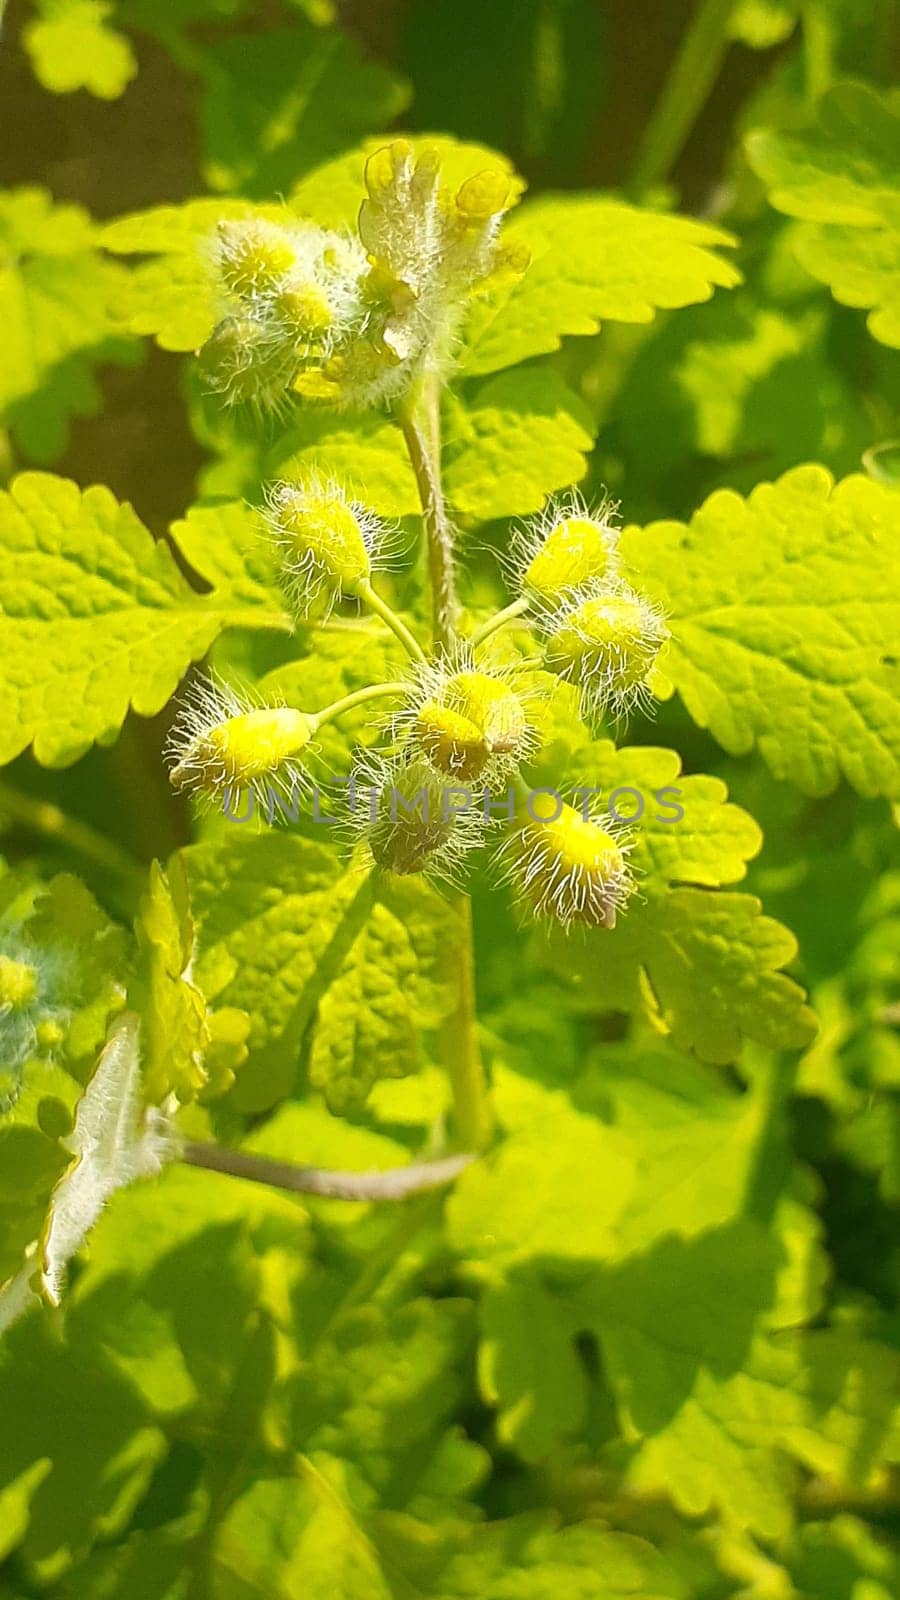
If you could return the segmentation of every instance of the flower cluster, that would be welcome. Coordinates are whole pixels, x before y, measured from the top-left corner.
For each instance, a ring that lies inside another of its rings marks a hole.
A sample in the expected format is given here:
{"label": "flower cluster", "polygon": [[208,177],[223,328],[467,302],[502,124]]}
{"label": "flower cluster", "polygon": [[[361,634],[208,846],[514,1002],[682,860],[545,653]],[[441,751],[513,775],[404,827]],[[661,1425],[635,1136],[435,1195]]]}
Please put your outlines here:
{"label": "flower cluster", "polygon": [[[553,507],[514,538],[510,566],[520,598],[467,640],[430,655],[372,584],[373,561],[384,543],[380,522],[337,484],[313,474],[299,481],[279,481],[268,490],[263,518],[292,611],[303,620],[322,619],[338,601],[348,599],[369,609],[392,629],[412,660],[402,681],[368,686],[316,711],[258,702],[218,680],[200,680],[188,692],[167,744],[173,786],[194,791],[203,802],[249,788],[272,818],[272,786],[292,797],[310,781],[315,731],[354,706],[390,693],[396,708],[380,720],[381,746],[360,760],[350,779],[349,835],[377,868],[403,876],[420,873],[454,881],[471,852],[506,825],[500,856],[504,873],[528,911],[561,924],[610,928],[635,887],[627,859],[630,843],[616,821],[596,821],[548,792],[548,809],[536,805],[520,774],[542,747],[547,675],[534,673],[539,660],[556,675],[581,687],[585,712],[623,711],[647,702],[667,631],[660,611],[628,585],[622,573],[615,508],[608,500],[592,511],[577,495]],[[512,615],[534,625],[533,650],[500,661],[486,641]]]}
{"label": "flower cluster", "polygon": [[230,404],[246,403],[261,411],[284,407],[293,381],[300,368],[320,368],[339,348],[364,330],[368,313],[362,291],[368,263],[359,241],[297,220],[280,224],[260,217],[221,223],[212,250],[213,268],[221,302],[221,318],[201,357],[208,384]]}
{"label": "flower cluster", "polygon": [[498,246],[501,218],[517,196],[511,178],[498,166],[474,173],[454,189],[442,183],[436,152],[426,147],[415,161],[409,143],[400,139],[371,156],[364,171],[367,196],[360,210],[357,235],[344,235],[288,217],[282,223],[261,217],[221,223],[211,255],[223,314],[202,356],[209,383],[230,403],[247,402],[262,410],[283,407],[292,392],[337,406],[367,407],[388,403],[403,395],[419,372],[443,370],[451,358],[453,340],[468,297],[502,275],[522,272],[527,258],[520,252]]}

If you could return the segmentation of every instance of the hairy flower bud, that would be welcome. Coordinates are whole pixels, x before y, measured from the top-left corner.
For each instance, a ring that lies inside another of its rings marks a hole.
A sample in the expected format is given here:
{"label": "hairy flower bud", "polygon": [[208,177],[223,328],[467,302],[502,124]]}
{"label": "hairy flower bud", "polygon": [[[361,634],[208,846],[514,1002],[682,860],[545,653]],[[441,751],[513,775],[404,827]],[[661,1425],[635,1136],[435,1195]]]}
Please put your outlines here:
{"label": "hairy flower bud", "polygon": [[563,500],[552,500],[541,516],[532,520],[515,532],[507,565],[513,586],[519,588],[534,602],[550,607],[575,589],[589,582],[600,581],[607,585],[618,579],[618,527],[615,522],[616,504],[605,498],[591,510],[578,493],[573,493]]}
{"label": "hairy flower bud", "polygon": [[309,747],[317,726],[315,717],[285,706],[255,706],[218,681],[203,678],[194,683],[183,700],[164,750],[170,765],[170,782],[175,790],[192,790],[206,798],[246,787],[264,797],[267,784],[303,781],[304,775],[296,760]]}
{"label": "hairy flower bud", "polygon": [[536,913],[566,926],[576,923],[591,927],[614,928],[617,913],[633,892],[633,880],[627,865],[627,846],[618,828],[589,820],[553,794],[540,793],[530,797],[528,819],[517,827],[504,848],[507,874],[523,900]]}
{"label": "hairy flower bud", "polygon": [[611,589],[599,584],[586,586],[567,597],[561,609],[548,619],[545,655],[547,666],[561,677],[582,687],[585,709],[595,715],[609,708],[616,714],[626,713],[635,706],[649,703],[652,693],[649,679],[668,633],[661,611],[624,584]]}
{"label": "hairy flower bud", "polygon": [[27,1006],[33,1001],[37,992],[37,972],[35,967],[31,964],[0,953],[0,1009],[16,1010]]}
{"label": "hairy flower bud", "polygon": [[315,477],[299,483],[278,482],[268,490],[266,520],[270,536],[280,552],[282,583],[293,609],[303,619],[328,612],[341,594],[354,595],[371,575],[373,549],[380,526],[376,518],[348,498],[338,486]]}
{"label": "hairy flower bud", "polygon": [[393,720],[396,732],[408,728],[410,739],[440,773],[464,782],[484,777],[489,784],[531,753],[536,739],[529,706],[514,672],[476,669],[468,652],[461,652],[455,662],[430,663],[419,672],[411,704]]}
{"label": "hairy flower bud", "polygon": [[297,250],[287,230],[277,224],[260,218],[219,223],[215,251],[216,264],[222,284],[231,293],[240,297],[270,293],[282,287],[297,264]]}
{"label": "hairy flower bud", "polygon": [[466,857],[483,842],[486,826],[480,807],[475,802],[458,804],[459,797],[424,755],[389,757],[371,753],[354,774],[355,803],[350,820],[352,836],[364,839],[377,866],[401,876],[422,873],[433,878],[454,881]]}

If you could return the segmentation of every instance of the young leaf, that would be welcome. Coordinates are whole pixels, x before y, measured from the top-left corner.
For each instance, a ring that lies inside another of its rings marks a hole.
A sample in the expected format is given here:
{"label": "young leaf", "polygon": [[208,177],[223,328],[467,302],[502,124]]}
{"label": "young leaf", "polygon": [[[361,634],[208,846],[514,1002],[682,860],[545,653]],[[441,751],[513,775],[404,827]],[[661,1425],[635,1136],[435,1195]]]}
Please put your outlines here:
{"label": "young leaf", "polygon": [[75,761],[93,742],[114,736],[131,706],[142,715],[154,715],[171,695],[190,662],[202,656],[222,629],[230,625],[280,625],[279,614],[260,602],[251,603],[224,584],[205,598],[189,588],[165,544],[155,542],[129,506],[118,504],[108,490],[96,487],[81,492],[72,481],[41,474],[22,474],[0,498],[0,543],[5,555],[0,587],[0,686],[6,709],[0,744],[0,761],[9,761],[33,740],[37,760],[56,767]]}
{"label": "young leaf", "polygon": [[194,932],[186,899],[186,888],[174,874],[172,886],[156,861],[151,866],[149,886],[141,904],[136,926],[139,960],[138,974],[131,987],[130,1002],[141,1016],[144,1062],[143,1096],[146,1104],[159,1105],[173,1092],[183,1104],[192,1099],[208,1083],[204,1060],[210,1041],[210,1029],[204,997],[190,977],[194,951]]}
{"label": "young leaf", "polygon": [[751,134],[746,142],[749,161],[767,185],[772,206],[804,221],[796,240],[796,255],[811,276],[829,285],[836,299],[844,305],[871,309],[867,324],[873,336],[889,346],[900,347],[900,115],[890,98],[863,84],[844,83],[834,86],[819,104],[817,125],[807,133],[791,134],[766,131]]}
{"label": "young leaf", "polygon": [[117,1024],[78,1106],[70,1146],[75,1162],[56,1185],[40,1247],[42,1292],[53,1305],[59,1303],[67,1264],[80,1247],[110,1196],[118,1189],[138,1179],[159,1172],[168,1153],[165,1135],[149,1127],[144,1116],[138,1018],[129,1012]]}
{"label": "young leaf", "polygon": [[664,601],[673,638],[664,666],[692,717],[733,754],[744,754],[755,745],[774,774],[811,794],[827,794],[843,775],[862,795],[900,795],[900,721],[896,715],[900,686],[896,650],[900,611],[896,542],[900,526],[900,497],[890,488],[853,476],[836,485],[824,469],[808,465],[755,489],[746,501],[725,489],[712,495],[687,526],[666,521],[626,531],[622,546],[626,560],[639,572],[641,584]]}

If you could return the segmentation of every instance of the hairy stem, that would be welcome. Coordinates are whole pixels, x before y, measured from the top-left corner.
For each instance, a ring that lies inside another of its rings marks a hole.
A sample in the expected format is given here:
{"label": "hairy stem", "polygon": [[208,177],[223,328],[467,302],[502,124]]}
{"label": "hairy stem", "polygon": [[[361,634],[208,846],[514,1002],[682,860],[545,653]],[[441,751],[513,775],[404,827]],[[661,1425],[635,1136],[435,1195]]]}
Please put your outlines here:
{"label": "hairy stem", "polygon": [[523,595],[480,625],[472,635],[470,642],[473,647],[480,645],[497,631],[508,623],[525,614],[529,610],[530,602],[527,596]]}
{"label": "hairy stem", "polygon": [[448,650],[455,641],[457,606],[452,528],[446,509],[441,476],[440,395],[436,380],[429,376],[400,411],[398,418],[416,481],[427,539],[432,605],[435,648]]}
{"label": "hairy stem", "polygon": [[399,696],[408,694],[408,685],[398,681],[381,683],[367,686],[347,695],[315,714],[310,719],[315,725],[316,730],[326,724],[335,720],[360,705],[374,699],[390,695]]}
{"label": "hairy stem", "polygon": [[424,662],[427,658],[424,650],[400,618],[383,598],[379,596],[370,583],[366,582],[359,585],[356,591],[357,596],[368,608],[382,619],[403,645],[409,655],[416,660]]}
{"label": "hairy stem", "polygon": [[312,1166],[299,1166],[208,1143],[186,1142],[179,1151],[179,1159],[190,1165],[292,1192],[353,1201],[401,1201],[409,1196],[442,1186],[454,1180],[475,1157],[463,1152],[438,1160],[411,1164],[405,1167],[371,1172],[335,1171]]}
{"label": "hairy stem", "polygon": [[729,45],[728,24],[738,0],[701,0],[683,37],[662,93],[643,135],[636,164],[629,185],[630,190],[637,198],[667,176],[681,151],[717,77]]}
{"label": "hairy stem", "polygon": [[459,894],[454,901],[460,921],[460,935],[454,951],[457,981],[457,1003],[453,1012],[445,1019],[440,1036],[441,1059],[450,1081],[455,1121],[459,1139],[466,1149],[480,1151],[489,1143],[493,1129],[493,1117],[478,1035],[473,946],[471,897]]}

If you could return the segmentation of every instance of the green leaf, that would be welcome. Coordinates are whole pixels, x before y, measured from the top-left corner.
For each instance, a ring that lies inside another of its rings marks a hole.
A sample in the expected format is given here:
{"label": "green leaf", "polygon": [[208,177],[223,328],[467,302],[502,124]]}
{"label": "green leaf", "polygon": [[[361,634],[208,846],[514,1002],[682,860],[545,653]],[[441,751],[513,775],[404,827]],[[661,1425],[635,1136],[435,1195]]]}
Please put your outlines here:
{"label": "green leaf", "polygon": [[840,304],[871,309],[867,324],[873,336],[889,346],[900,347],[900,115],[890,98],[863,84],[844,83],[834,86],[819,103],[817,125],[807,133],[793,135],[767,131],[751,134],[746,142],[749,161],[768,186],[770,201],[777,209],[804,220],[795,240],[798,260],[813,277],[828,284]]}
{"label": "green leaf", "polygon": [[[381,995],[380,1010],[362,1025],[350,1003],[354,983],[381,984],[376,963],[380,945],[390,951],[392,981],[402,981],[410,1018],[416,1029],[435,1027],[453,1004],[443,968],[446,944],[459,937],[455,915],[436,892],[420,881],[395,887],[352,865],[349,870],[324,844],[283,832],[247,838],[229,835],[221,843],[191,847],[184,854],[198,934],[196,979],[207,996],[247,1011],[251,1015],[250,1060],[238,1079],[233,1097],[244,1110],[262,1109],[288,1093],[297,1075],[301,1042],[312,1025],[312,1067],[317,1079],[342,1106],[363,1098],[376,1077],[393,1074],[391,1051],[403,1036],[405,1071],[412,1065],[409,1034],[388,993]],[[367,1055],[367,1045],[386,1040],[389,1053]],[[378,923],[367,929],[376,904]],[[363,1027],[358,1041],[353,1028]]]}
{"label": "green leaf", "polygon": [[718,1385],[710,1374],[701,1373],[693,1395],[644,1447],[632,1478],[636,1488],[667,1483],[678,1507],[691,1516],[712,1505],[769,1538],[790,1526],[792,1477],[779,1462],[786,1453],[806,1467],[845,1485],[861,1487],[882,1449],[891,1424],[892,1388],[898,1379],[894,1355],[886,1348],[856,1340],[852,1335],[824,1332],[808,1335],[790,1335],[753,1345],[742,1370]]}
{"label": "green leaf", "polygon": [[612,932],[592,933],[568,963],[560,941],[555,942],[554,963],[577,983],[582,1001],[592,1009],[644,1014],[680,1048],[694,1051],[705,1061],[724,1064],[738,1060],[745,1037],[774,1049],[800,1049],[812,1039],[817,1028],[800,988],[780,970],[796,955],[796,940],[780,923],[761,915],[760,901],[749,895],[682,888],[631,906]]}
{"label": "green leaf", "polygon": [[20,1559],[31,1576],[46,1585],[101,1537],[112,1538],[127,1524],[166,1448],[164,1436],[147,1416],[129,1382],[82,1349],[66,1343],[47,1318],[35,1314],[10,1331],[0,1346],[0,1405],[5,1420],[0,1441],[0,1491],[16,1484],[28,1483],[30,1507],[27,1531],[20,1547]]}
{"label": "green leaf", "polygon": [[[802,461],[820,461],[838,474],[855,470],[873,436],[872,423],[860,400],[859,390],[834,360],[828,341],[831,316],[822,305],[783,307],[740,289],[705,306],[688,309],[664,323],[645,340],[627,372],[609,414],[615,446],[621,448],[631,488],[628,496],[633,516],[667,514],[680,504],[695,505],[700,496],[727,478],[728,486],[749,493],[762,475],[774,476]],[[810,392],[820,397],[817,407],[807,404]]]}
{"label": "green leaf", "polygon": [[664,601],[673,638],[664,665],[692,717],[733,754],[746,754],[755,744],[773,773],[811,794],[827,794],[843,775],[862,795],[900,795],[900,726],[896,713],[899,680],[895,648],[900,619],[896,541],[900,524],[900,497],[890,488],[853,476],[836,485],[824,468],[808,466],[787,473],[773,485],[761,485],[745,500],[725,489],[712,495],[687,526],[668,521],[626,531],[622,551],[640,575],[639,582]]}
{"label": "green leaf", "polygon": [[416,982],[418,965],[415,951],[403,924],[382,904],[374,904],[368,919],[351,946],[340,973],[320,1002],[309,1064],[310,1081],[324,1092],[329,1107],[342,1115],[364,1102],[373,1084],[382,1077],[404,1077],[418,1070],[422,1062],[421,1045],[410,1001],[410,989]]}
{"label": "green leaf", "polygon": [[183,1103],[192,1100],[207,1083],[204,1061],[211,1037],[204,996],[189,976],[194,954],[194,931],[186,901],[187,889],[176,857],[170,882],[156,861],[151,865],[149,887],[141,902],[136,926],[139,960],[138,974],[131,988],[130,1002],[141,1014],[144,1066],[143,1092],[148,1105],[161,1105],[171,1092]]}
{"label": "green leaf", "polygon": [[482,1340],[479,1351],[479,1382],[484,1399],[498,1410],[498,1437],[527,1461],[543,1461],[561,1439],[577,1437],[587,1423],[588,1378],[574,1342],[578,1324],[565,1300],[546,1286],[538,1270],[525,1268],[489,1288],[481,1305]]}
{"label": "green leaf", "polygon": [[635,1164],[630,1142],[614,1129],[574,1110],[565,1095],[541,1089],[505,1072],[497,1072],[495,1086],[496,1114],[514,1132],[495,1153],[465,1170],[448,1201],[447,1220],[449,1240],[459,1252],[499,1266],[538,1255],[579,1260],[602,1258],[611,1249],[616,1227],[633,1187]]}
{"label": "green leaf", "polygon": [[[613,929],[587,930],[577,943],[553,928],[544,948],[553,968],[576,985],[579,1002],[588,1008],[645,1015],[680,1048],[696,1051],[704,1060],[724,1063],[738,1059],[742,1035],[776,1048],[798,1048],[809,1042],[816,1026],[799,987],[778,970],[796,956],[796,940],[781,924],[761,915],[760,901],[749,895],[708,892],[740,880],[762,844],[759,828],[747,813],[727,802],[727,790],[720,780],[699,775],[683,776],[675,752],[632,746],[617,750],[609,741],[585,745],[566,757],[567,787],[577,795],[593,792],[592,814],[633,820],[630,858],[639,890]],[[560,768],[550,765],[547,780],[553,783]],[[553,745],[542,759],[559,760]]]}
{"label": "green leaf", "polygon": [[335,156],[364,133],[396,118],[408,102],[410,92],[404,81],[381,65],[363,60],[355,43],[335,30],[324,30],[298,20],[288,29],[228,38],[207,46],[202,59],[205,87],[201,110],[206,179],[214,189],[268,196],[289,191],[303,174]]}
{"label": "green leaf", "polygon": [[363,413],[341,412],[308,406],[296,412],[289,428],[266,461],[265,476],[292,479],[314,472],[337,480],[371,510],[388,518],[419,514],[420,506],[414,477],[397,427],[376,411]]}
{"label": "green leaf", "polygon": [[729,20],[728,28],[729,36],[753,49],[768,50],[789,38],[797,24],[799,7],[798,0],[738,0]]}
{"label": "green leaf", "polygon": [[0,378],[0,413],[25,452],[38,461],[50,461],[65,448],[70,417],[94,414],[100,402],[93,369],[101,360],[131,363],[136,355],[131,342],[116,338],[106,303],[123,282],[122,268],[101,258],[96,249],[96,232],[85,212],[74,206],[54,207],[47,193],[35,187],[0,193],[0,314],[5,330],[4,357]]}
{"label": "green leaf", "polygon": [[27,24],[23,31],[23,41],[38,79],[45,88],[56,93],[67,93],[84,88],[102,100],[118,99],[137,72],[137,62],[127,38],[108,26],[107,20],[114,12],[114,6],[105,0],[38,0],[39,18]]}
{"label": "green leaf", "polygon": [[478,521],[539,511],[550,493],[577,481],[585,474],[594,431],[589,411],[557,373],[549,367],[534,367],[500,376],[461,397],[448,393],[445,408],[444,464],[446,493],[454,510],[467,519]]}
{"label": "green leaf", "polygon": [[22,474],[0,498],[0,542],[5,554],[0,588],[0,684],[6,709],[0,761],[9,761],[33,740],[36,758],[46,765],[65,766],[81,756],[92,742],[114,736],[131,706],[142,715],[154,715],[168,700],[191,661],[201,657],[222,629],[231,624],[279,626],[278,616],[261,604],[250,605],[224,585],[206,598],[190,590],[165,544],[155,542],[128,505],[119,505],[107,489],[96,487],[82,492],[70,481],[41,474]]}
{"label": "green leaf", "polygon": [[222,504],[193,506],[183,519],[175,522],[170,531],[172,539],[193,570],[212,587],[226,589],[238,604],[280,609],[284,600],[278,589],[272,549],[265,537],[260,513],[241,500]]}
{"label": "green leaf", "polygon": [[649,322],[657,309],[674,308],[709,299],[715,285],[730,287],[740,281],[738,270],[715,254],[715,247],[733,243],[729,234],[706,223],[636,208],[613,200],[583,196],[560,196],[529,202],[507,225],[502,236],[507,243],[524,246],[532,257],[523,277],[487,293],[473,305],[467,323],[461,367],[466,374],[491,372],[558,348],[564,335],[594,335],[602,320]]}

